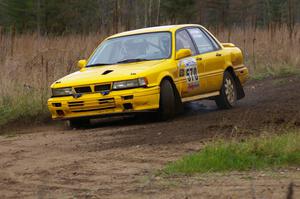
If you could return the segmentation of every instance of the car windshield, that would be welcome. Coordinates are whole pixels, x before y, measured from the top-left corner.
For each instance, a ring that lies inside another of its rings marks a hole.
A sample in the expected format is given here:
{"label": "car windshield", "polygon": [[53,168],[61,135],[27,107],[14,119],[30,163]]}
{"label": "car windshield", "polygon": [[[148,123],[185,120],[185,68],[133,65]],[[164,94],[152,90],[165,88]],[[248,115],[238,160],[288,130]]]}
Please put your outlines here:
{"label": "car windshield", "polygon": [[166,59],[171,56],[171,32],[157,32],[155,33],[148,33],[136,35],[127,36],[116,38],[110,39],[104,42],[97,48],[95,52],[90,59],[87,66],[88,67],[106,65],[110,65],[120,63],[127,63],[140,61],[155,60]]}

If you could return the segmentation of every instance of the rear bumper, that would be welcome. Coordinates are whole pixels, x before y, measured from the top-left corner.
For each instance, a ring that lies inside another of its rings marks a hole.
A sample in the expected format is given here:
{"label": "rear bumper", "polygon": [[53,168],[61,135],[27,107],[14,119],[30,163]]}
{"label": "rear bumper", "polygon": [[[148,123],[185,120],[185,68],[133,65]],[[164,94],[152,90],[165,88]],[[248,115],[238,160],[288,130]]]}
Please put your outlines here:
{"label": "rear bumper", "polygon": [[76,99],[72,96],[50,98],[48,101],[48,108],[51,113],[53,119],[57,120],[62,119],[68,119],[82,117],[95,117],[105,115],[139,112],[144,111],[149,111],[154,110],[159,108],[159,87],[145,88],[139,88],[127,90],[112,91],[107,95],[103,96],[103,95],[99,93],[87,94],[82,95],[81,97]]}
{"label": "rear bumper", "polygon": [[247,67],[245,66],[242,66],[235,68],[235,72],[240,81],[242,85],[248,80],[249,76],[249,71]]}

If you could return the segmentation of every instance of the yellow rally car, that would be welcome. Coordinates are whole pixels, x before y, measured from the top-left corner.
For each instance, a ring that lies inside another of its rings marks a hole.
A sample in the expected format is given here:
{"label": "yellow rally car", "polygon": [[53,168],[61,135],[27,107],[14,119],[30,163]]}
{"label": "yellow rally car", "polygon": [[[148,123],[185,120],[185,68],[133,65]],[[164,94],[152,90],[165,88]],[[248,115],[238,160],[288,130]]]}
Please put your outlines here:
{"label": "yellow rally car", "polygon": [[62,78],[51,85],[52,91],[52,96],[48,101],[48,107],[54,119],[69,119],[71,127],[77,127],[89,123],[89,119],[97,116],[124,113],[130,113],[150,111],[156,111],[160,119],[165,120],[173,117],[180,108],[183,103],[203,99],[214,99],[219,108],[226,109],[233,107],[238,100],[244,97],[243,85],[248,76],[248,70],[244,65],[241,50],[230,43],[220,43],[210,32],[200,25],[172,25],[135,30],[114,35],[104,40],[94,52],[88,60],[81,60],[77,63],[80,70]]}

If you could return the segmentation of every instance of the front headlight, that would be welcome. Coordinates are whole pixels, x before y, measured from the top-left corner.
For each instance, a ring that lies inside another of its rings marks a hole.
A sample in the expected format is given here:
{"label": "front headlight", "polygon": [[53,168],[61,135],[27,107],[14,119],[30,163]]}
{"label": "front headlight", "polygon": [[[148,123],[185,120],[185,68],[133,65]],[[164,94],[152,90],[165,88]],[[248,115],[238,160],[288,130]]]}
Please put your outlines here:
{"label": "front headlight", "polygon": [[53,97],[64,96],[69,96],[73,94],[72,89],[71,87],[66,87],[68,88],[62,88],[52,89],[52,95]]}
{"label": "front headlight", "polygon": [[126,89],[134,88],[143,87],[147,85],[147,79],[145,78],[139,78],[137,79],[129,80],[114,82],[113,85],[113,90],[117,90]]}

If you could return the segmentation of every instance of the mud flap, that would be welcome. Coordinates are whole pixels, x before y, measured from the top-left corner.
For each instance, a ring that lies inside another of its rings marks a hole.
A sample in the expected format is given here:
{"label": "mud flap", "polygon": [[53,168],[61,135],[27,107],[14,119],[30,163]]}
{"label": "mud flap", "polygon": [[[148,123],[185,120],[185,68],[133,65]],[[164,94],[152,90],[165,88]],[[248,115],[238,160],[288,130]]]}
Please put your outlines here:
{"label": "mud flap", "polygon": [[179,93],[175,84],[173,82],[172,85],[174,92],[175,100],[175,104],[176,114],[178,114],[178,115],[182,113],[183,113],[184,109],[183,110],[183,105],[181,99],[181,97]]}
{"label": "mud flap", "polygon": [[243,87],[240,82],[239,78],[234,74],[234,78],[236,83],[237,91],[237,100],[239,100],[245,97],[245,93]]}

